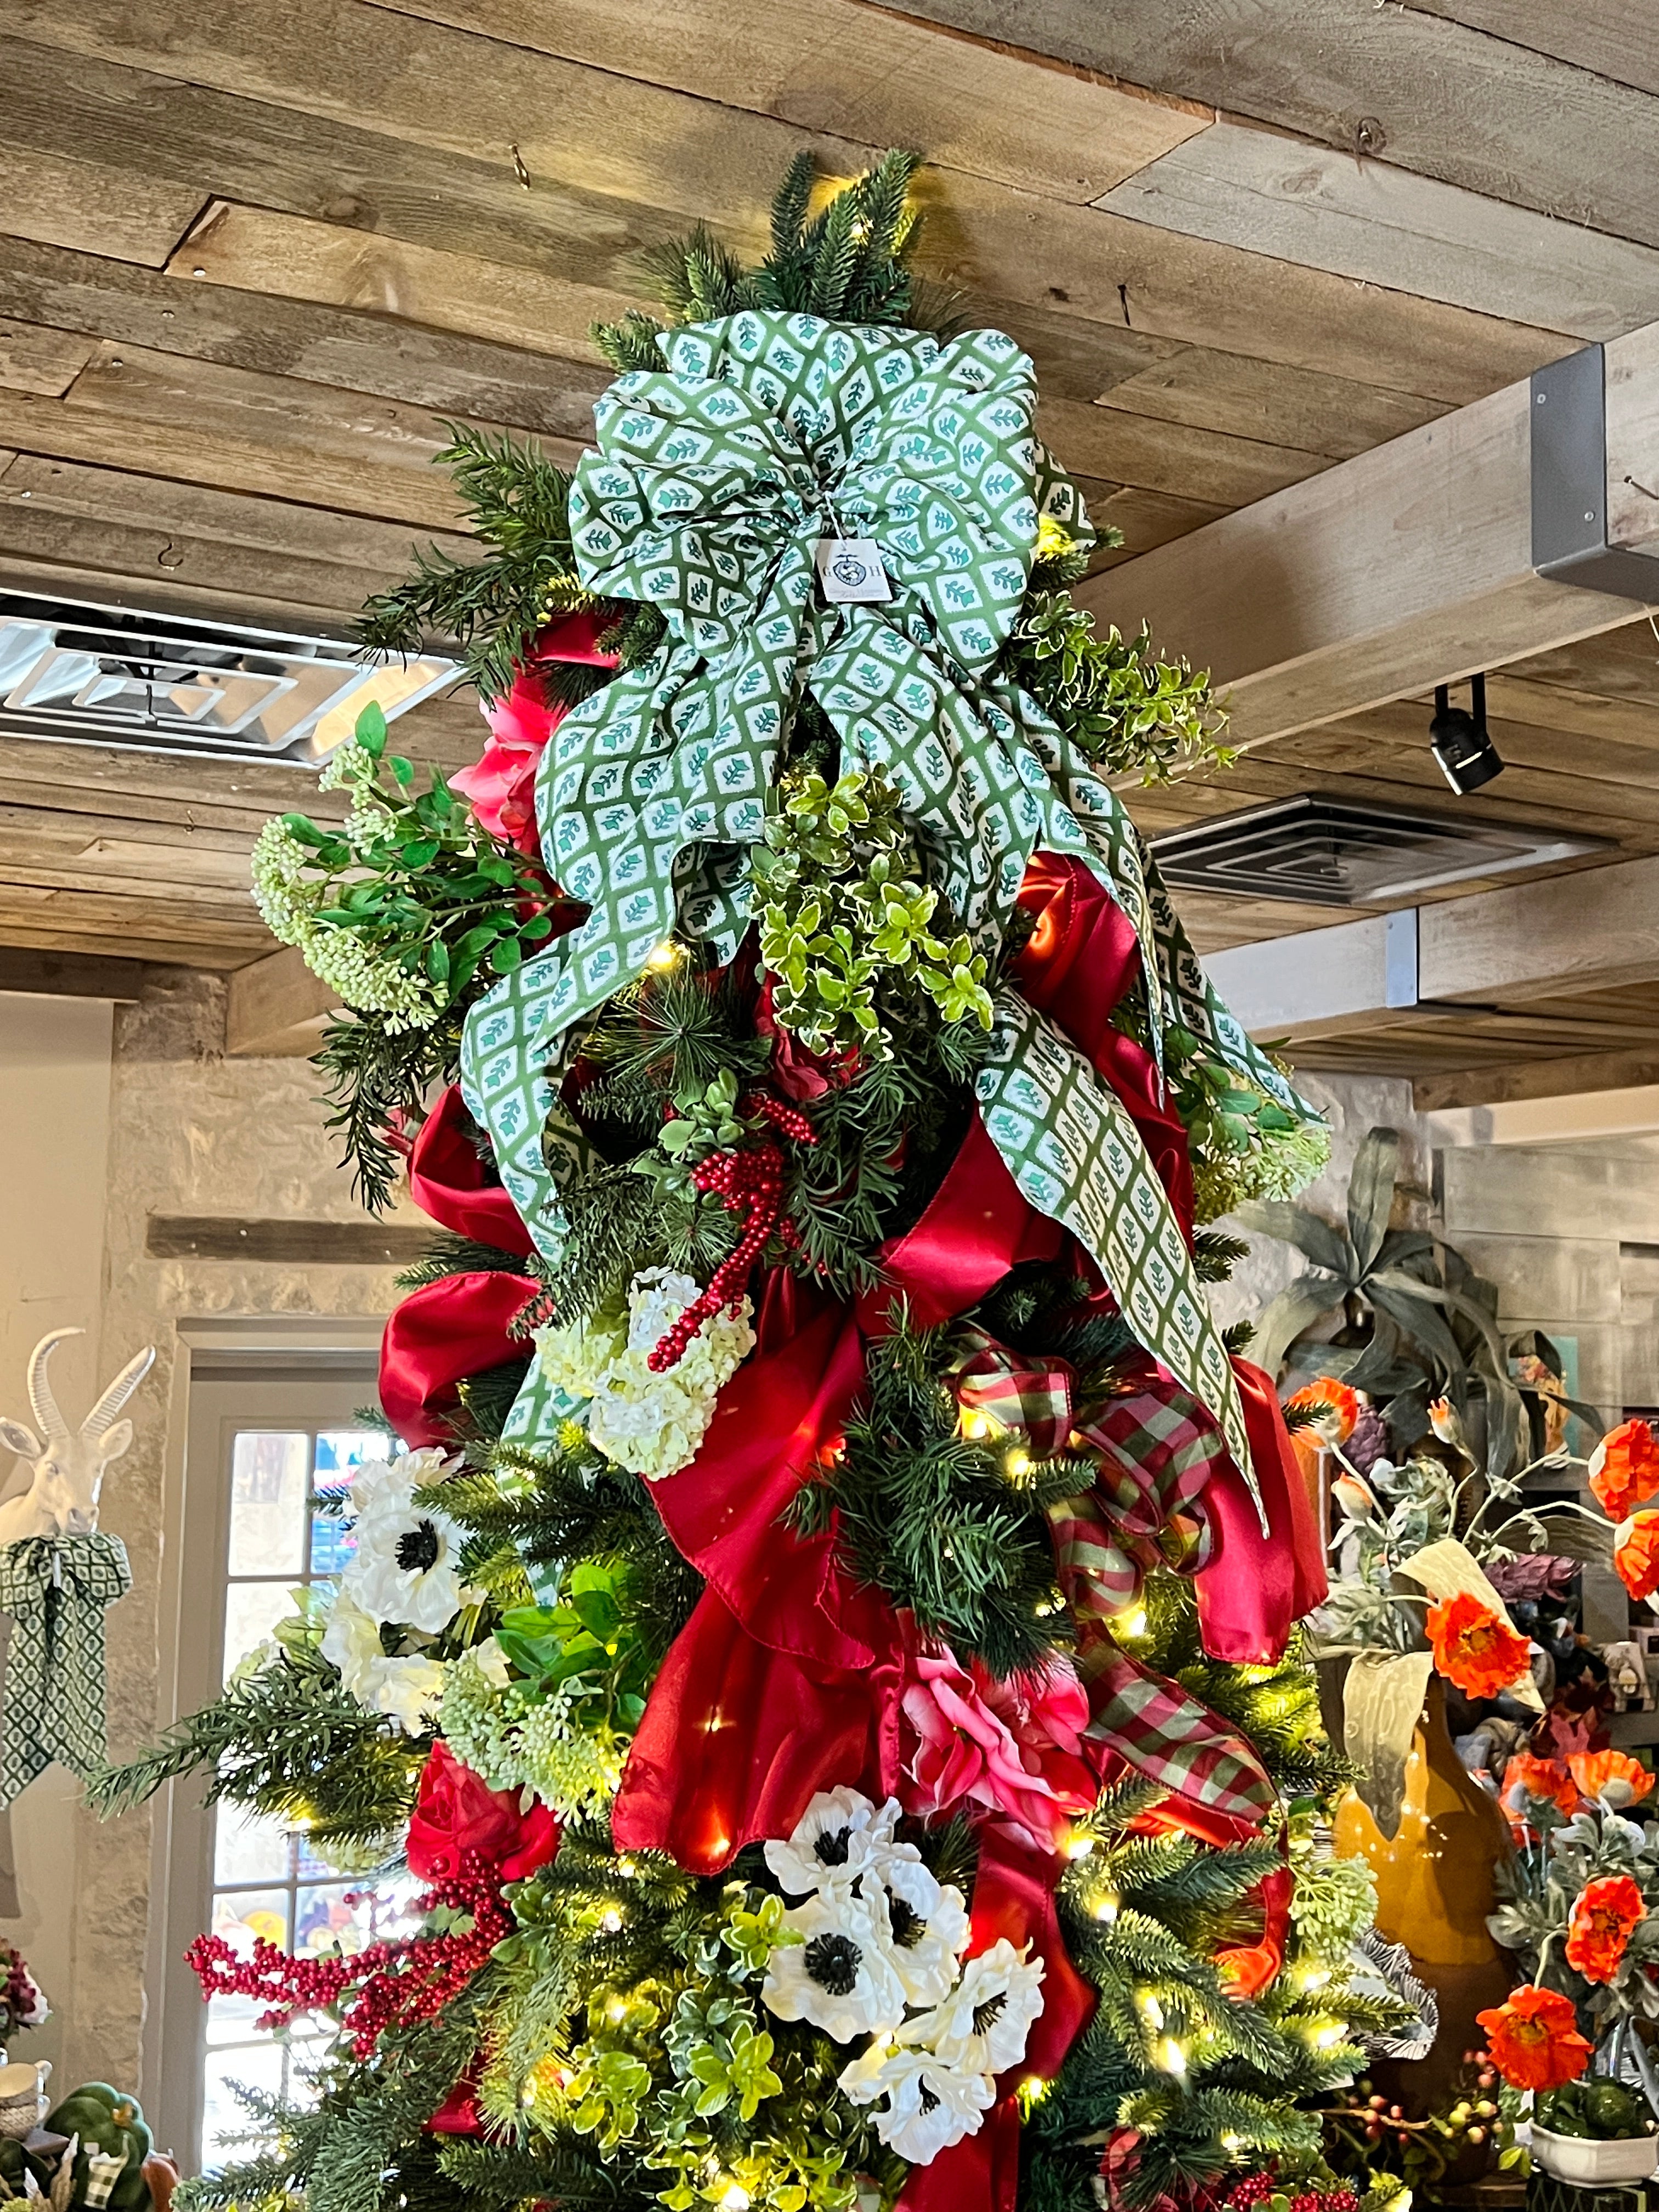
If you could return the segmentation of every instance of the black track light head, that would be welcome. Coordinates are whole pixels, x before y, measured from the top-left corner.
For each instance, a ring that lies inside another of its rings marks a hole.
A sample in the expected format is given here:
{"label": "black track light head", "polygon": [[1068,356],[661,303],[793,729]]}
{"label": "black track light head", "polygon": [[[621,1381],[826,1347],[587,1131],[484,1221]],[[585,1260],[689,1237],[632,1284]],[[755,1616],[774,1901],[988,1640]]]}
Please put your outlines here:
{"label": "black track light head", "polygon": [[1471,678],[1471,711],[1449,706],[1448,686],[1437,686],[1435,694],[1435,712],[1430,730],[1432,754],[1454,793],[1462,797],[1495,779],[1505,766],[1489,735],[1486,722],[1484,674]]}

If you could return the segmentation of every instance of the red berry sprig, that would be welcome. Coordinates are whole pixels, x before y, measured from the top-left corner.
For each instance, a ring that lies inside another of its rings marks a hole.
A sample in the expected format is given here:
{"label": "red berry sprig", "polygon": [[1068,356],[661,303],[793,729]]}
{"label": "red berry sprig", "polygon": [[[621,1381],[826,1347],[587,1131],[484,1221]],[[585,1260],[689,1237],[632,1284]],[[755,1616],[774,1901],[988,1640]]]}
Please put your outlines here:
{"label": "red berry sprig", "polygon": [[333,2007],[354,1987],[358,1992],[341,2017],[359,2059],[371,2056],[380,2036],[392,2027],[410,2027],[432,2019],[465,1989],[514,1924],[500,1894],[500,1871],[474,1852],[467,1853],[457,1875],[436,1884],[416,1902],[422,1914],[447,1906],[471,1924],[465,1931],[374,1942],[351,1956],[335,1953],[307,1956],[289,1954],[264,1938],[255,1938],[250,1954],[241,1955],[222,1936],[199,1936],[185,1954],[206,1997],[234,1994],[264,2000],[268,2007],[255,2024],[261,2028],[282,2027],[298,2015]]}
{"label": "red berry sprig", "polygon": [[782,1208],[784,1158],[777,1144],[769,1140],[755,1146],[714,1153],[690,1170],[690,1180],[696,1190],[717,1194],[727,1211],[747,1216],[740,1243],[716,1270],[708,1285],[666,1331],[647,1357],[647,1365],[653,1372],[663,1372],[677,1364],[703,1322],[742,1298],[751,1270],[775,1230]]}
{"label": "red berry sprig", "polygon": [[749,1094],[743,1102],[743,1109],[749,1113],[758,1112],[783,1135],[799,1144],[811,1146],[817,1143],[816,1133],[809,1119],[800,1109],[766,1091]]}

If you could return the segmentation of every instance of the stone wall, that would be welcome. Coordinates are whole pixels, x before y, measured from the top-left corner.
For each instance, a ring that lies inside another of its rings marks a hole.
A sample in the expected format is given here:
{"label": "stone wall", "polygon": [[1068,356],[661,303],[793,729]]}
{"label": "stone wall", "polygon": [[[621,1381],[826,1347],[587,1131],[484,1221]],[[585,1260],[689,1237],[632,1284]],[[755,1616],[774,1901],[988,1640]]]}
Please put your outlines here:
{"label": "stone wall", "polygon": [[[101,1523],[125,1540],[133,1567],[133,1591],[109,1613],[111,1753],[121,1757],[149,1741],[172,1714],[158,1711],[164,1497],[180,1322],[213,1316],[291,1315],[383,1316],[395,1298],[392,1269],[337,1266],[303,1267],[150,1256],[145,1238],[151,1213],[356,1222],[362,1218],[324,1123],[315,1072],[304,1060],[233,1060],[223,1056],[223,982],[210,974],[184,974],[116,1013],[111,1054],[108,1006],[102,1007],[107,1165],[94,1175],[87,1161],[86,1105],[46,1097],[31,1121],[36,1170],[84,1175],[93,1217],[62,1239],[76,1252],[76,1270],[42,1325],[89,1316],[100,1328],[100,1374],[149,1341],[158,1346],[157,1363],[134,1405],[137,1441],[106,1480]],[[150,1915],[151,1819],[145,1809],[100,1825],[75,1802],[75,1785],[55,1770],[16,1808],[21,1922],[0,1924],[37,1962],[59,2010],[48,2049],[65,2078],[138,2081]],[[0,1010],[25,1008],[24,1023],[87,1010],[58,1001],[0,998]],[[31,1319],[5,1338],[5,1383],[18,1382]],[[54,1808],[56,1854],[41,1853],[49,1806]]]}

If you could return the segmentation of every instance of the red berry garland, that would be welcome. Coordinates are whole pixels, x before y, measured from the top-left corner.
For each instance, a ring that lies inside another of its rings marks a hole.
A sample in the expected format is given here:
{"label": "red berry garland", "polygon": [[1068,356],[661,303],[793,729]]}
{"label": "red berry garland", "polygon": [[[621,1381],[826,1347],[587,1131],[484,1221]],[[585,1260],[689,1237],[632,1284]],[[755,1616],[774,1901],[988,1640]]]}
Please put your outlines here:
{"label": "red berry garland", "polygon": [[648,1355],[647,1366],[657,1373],[676,1365],[703,1322],[737,1303],[744,1293],[750,1273],[775,1230],[781,1210],[784,1162],[778,1145],[769,1139],[757,1146],[712,1154],[690,1170],[690,1181],[697,1191],[717,1193],[726,1210],[747,1215],[744,1231],[736,1249],[719,1267],[707,1288],[678,1317]]}
{"label": "red berry garland", "polygon": [[423,1914],[446,1906],[471,1924],[465,1931],[374,1942],[355,1954],[326,1954],[308,1957],[288,1954],[264,1938],[256,1938],[250,1955],[240,1955],[222,1936],[199,1936],[185,1954],[206,1997],[234,1994],[264,2000],[269,2007],[255,2024],[262,2029],[283,2026],[297,2015],[332,2008],[354,1986],[358,1992],[341,2017],[359,2059],[371,2056],[380,2036],[391,2027],[408,2027],[431,2020],[465,1988],[514,1924],[499,1892],[499,1870],[476,1853],[468,1852],[456,1877],[435,1885],[416,1901]]}

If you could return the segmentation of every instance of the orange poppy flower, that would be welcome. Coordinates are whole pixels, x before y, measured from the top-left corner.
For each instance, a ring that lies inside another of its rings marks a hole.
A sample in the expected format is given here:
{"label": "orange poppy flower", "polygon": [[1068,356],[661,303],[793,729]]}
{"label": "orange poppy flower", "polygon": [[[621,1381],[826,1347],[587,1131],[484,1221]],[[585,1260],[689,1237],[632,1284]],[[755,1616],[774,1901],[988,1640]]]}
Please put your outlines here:
{"label": "orange poppy flower", "polygon": [[1607,1433],[1594,1449],[1588,1465],[1589,1486],[1610,1517],[1619,1522],[1626,1518],[1641,1502],[1659,1490],[1659,1442],[1646,1420],[1632,1418]]}
{"label": "orange poppy flower", "polygon": [[1287,1409],[1308,1409],[1314,1416],[1309,1425],[1317,1431],[1325,1443],[1340,1444],[1348,1439],[1361,1412],[1358,1394],[1347,1385],[1332,1377],[1319,1377],[1294,1394],[1286,1402]]}
{"label": "orange poppy flower", "polygon": [[[1619,1808],[1639,1802],[1654,1789],[1656,1777],[1631,1755],[1620,1750],[1606,1750],[1570,1754],[1566,1764],[1573,1783],[1587,1799],[1604,1796]],[[1562,1810],[1570,1813],[1573,1808],[1563,1802]]]}
{"label": "orange poppy flower", "polygon": [[1514,1990],[1503,2006],[1481,2012],[1475,2016],[1486,2034],[1492,2061],[1506,2082],[1515,2088],[1535,2090],[1558,2088],[1585,2072],[1594,2045],[1577,2032],[1576,2009],[1569,1999],[1555,1991],[1528,1984]]}
{"label": "orange poppy flower", "polygon": [[1469,1592],[1460,1591],[1429,1609],[1426,1623],[1437,1669],[1472,1698],[1495,1698],[1528,1670],[1529,1647],[1501,1615]]}
{"label": "orange poppy flower", "polygon": [[1614,1568],[1632,1599],[1642,1601],[1659,1591],[1659,1510],[1640,1510],[1622,1521],[1614,1533],[1613,1558]]}
{"label": "orange poppy flower", "polygon": [[1579,1802],[1580,1787],[1567,1766],[1556,1760],[1541,1759],[1523,1751],[1511,1755],[1504,1769],[1501,1793],[1503,1802],[1511,1814],[1526,1814],[1525,1798],[1553,1803],[1569,1818]]}
{"label": "orange poppy flower", "polygon": [[1646,1916],[1640,1889],[1630,1875],[1619,1875],[1589,1881],[1572,1906],[1565,1947],[1567,1961],[1589,1981],[1605,1984],[1613,1981],[1635,1928]]}

